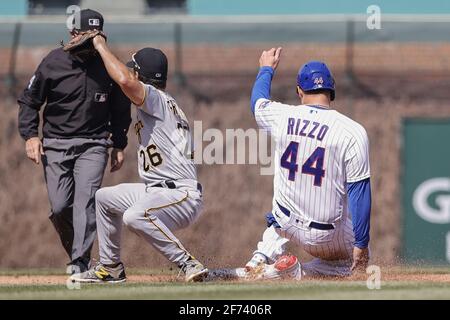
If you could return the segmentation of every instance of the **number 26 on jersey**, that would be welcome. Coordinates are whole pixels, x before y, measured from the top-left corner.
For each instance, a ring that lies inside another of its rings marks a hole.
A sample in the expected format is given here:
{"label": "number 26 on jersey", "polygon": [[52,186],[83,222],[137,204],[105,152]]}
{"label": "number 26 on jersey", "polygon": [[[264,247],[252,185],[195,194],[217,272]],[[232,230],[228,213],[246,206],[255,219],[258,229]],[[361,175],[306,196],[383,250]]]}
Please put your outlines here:
{"label": "number 26 on jersey", "polygon": [[150,164],[152,165],[151,166],[155,167],[161,164],[163,160],[162,159],[161,155],[158,151],[157,153],[157,149],[156,145],[152,144],[145,149],[139,151],[139,155],[141,158],[143,162],[143,168],[145,172],[149,171],[150,169]]}
{"label": "number 26 on jersey", "polygon": [[[324,163],[325,149],[321,147],[317,147],[314,151],[304,163],[302,166],[301,174],[313,175],[314,179],[312,185],[320,187],[322,184],[322,180],[325,175],[325,171],[323,168]],[[291,141],[287,147],[281,158],[280,164],[282,168],[288,169],[288,179],[291,181],[295,181],[298,170],[297,158],[299,146],[299,142]]]}

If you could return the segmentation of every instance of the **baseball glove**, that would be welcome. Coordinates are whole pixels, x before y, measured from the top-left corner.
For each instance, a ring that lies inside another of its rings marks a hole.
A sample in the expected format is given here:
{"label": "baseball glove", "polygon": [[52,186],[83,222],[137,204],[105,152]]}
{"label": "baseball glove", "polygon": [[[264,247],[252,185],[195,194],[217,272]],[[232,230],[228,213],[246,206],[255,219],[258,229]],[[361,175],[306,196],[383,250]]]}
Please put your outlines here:
{"label": "baseball glove", "polygon": [[93,40],[98,34],[106,39],[107,39],[106,35],[102,31],[96,30],[89,30],[78,35],[72,39],[65,45],[62,43],[64,51],[76,56],[83,57],[94,55],[96,51],[93,44]]}

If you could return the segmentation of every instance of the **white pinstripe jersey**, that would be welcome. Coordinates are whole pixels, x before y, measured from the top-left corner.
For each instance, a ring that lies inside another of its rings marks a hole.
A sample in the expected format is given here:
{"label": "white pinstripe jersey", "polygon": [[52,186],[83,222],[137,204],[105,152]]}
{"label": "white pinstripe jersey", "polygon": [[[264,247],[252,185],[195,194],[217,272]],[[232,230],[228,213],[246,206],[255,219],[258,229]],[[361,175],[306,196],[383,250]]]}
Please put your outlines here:
{"label": "white pinstripe jersey", "polygon": [[255,117],[259,126],[269,132],[276,143],[274,156],[275,166],[273,208],[277,208],[277,202],[290,210],[292,214],[297,215],[304,219],[325,223],[335,223],[343,217],[348,217],[347,206],[346,183],[356,182],[370,177],[369,150],[368,136],[364,128],[356,122],[334,110],[308,105],[293,106],[279,103],[264,99],[258,99],[255,108]]}
{"label": "white pinstripe jersey", "polygon": [[173,98],[168,94],[150,85],[145,85],[146,93],[146,98],[143,105],[137,108],[137,120],[134,126],[139,142],[137,153],[138,159],[138,169],[140,177],[144,181],[152,184],[160,181],[171,180],[191,179],[197,180],[197,173],[193,158],[193,143],[188,122],[184,113]]}

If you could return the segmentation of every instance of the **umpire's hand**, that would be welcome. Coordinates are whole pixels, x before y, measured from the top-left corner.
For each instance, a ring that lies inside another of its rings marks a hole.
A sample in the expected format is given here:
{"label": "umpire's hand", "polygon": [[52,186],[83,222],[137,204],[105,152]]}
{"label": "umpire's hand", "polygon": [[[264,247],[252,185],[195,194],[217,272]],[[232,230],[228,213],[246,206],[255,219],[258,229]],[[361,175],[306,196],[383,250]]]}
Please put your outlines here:
{"label": "umpire's hand", "polygon": [[26,149],[26,153],[28,158],[38,164],[40,163],[41,156],[44,155],[44,152],[41,140],[37,137],[32,137],[27,140],[25,145]]}
{"label": "umpire's hand", "polygon": [[118,170],[122,167],[124,160],[124,151],[120,149],[114,147],[111,153],[111,167],[110,172],[114,172]]}
{"label": "umpire's hand", "polygon": [[354,272],[366,272],[366,269],[368,265],[369,259],[369,252],[368,248],[362,248],[354,247],[353,252],[353,263],[350,269]]}

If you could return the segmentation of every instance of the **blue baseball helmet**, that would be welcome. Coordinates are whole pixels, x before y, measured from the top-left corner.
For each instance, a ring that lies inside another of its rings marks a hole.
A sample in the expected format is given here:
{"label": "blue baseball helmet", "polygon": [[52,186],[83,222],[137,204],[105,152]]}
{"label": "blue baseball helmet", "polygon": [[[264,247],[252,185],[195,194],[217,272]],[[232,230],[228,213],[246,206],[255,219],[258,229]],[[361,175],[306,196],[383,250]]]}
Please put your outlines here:
{"label": "blue baseball helmet", "polygon": [[299,71],[297,77],[297,84],[303,91],[308,92],[318,90],[330,90],[331,94],[330,96],[332,102],[335,98],[335,82],[332,74],[326,64],[320,61],[310,61],[303,66]]}

